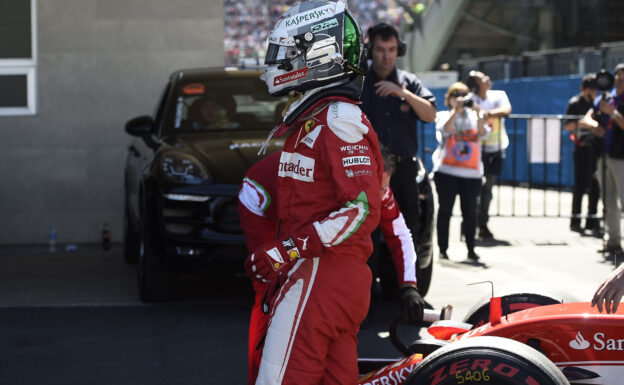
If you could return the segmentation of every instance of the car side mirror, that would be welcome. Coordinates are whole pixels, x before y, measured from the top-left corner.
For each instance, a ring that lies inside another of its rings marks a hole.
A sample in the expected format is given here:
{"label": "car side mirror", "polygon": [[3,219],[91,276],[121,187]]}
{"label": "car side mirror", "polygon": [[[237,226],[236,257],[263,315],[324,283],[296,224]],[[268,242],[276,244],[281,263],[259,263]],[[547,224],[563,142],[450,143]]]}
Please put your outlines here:
{"label": "car side mirror", "polygon": [[144,116],[135,117],[127,122],[126,121],[125,130],[128,134],[133,136],[142,137],[151,133],[153,128],[153,120],[151,116],[144,115]]}

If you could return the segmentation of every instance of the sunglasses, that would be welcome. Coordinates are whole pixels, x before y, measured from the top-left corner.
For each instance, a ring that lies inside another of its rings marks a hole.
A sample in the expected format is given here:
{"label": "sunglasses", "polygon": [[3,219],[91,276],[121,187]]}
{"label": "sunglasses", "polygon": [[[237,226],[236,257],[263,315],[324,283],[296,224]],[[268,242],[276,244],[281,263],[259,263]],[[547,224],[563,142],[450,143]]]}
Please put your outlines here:
{"label": "sunglasses", "polygon": [[462,91],[453,91],[450,95],[451,97],[455,97],[456,98],[462,96],[462,97],[467,95],[467,93]]}

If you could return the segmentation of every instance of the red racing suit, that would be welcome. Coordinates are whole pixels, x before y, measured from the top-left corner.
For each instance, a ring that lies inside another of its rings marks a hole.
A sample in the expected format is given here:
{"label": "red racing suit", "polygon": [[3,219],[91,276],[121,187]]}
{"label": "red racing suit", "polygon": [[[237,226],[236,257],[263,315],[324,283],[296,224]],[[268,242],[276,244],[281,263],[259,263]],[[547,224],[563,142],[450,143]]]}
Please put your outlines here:
{"label": "red racing suit", "polygon": [[302,234],[303,250],[308,239],[321,240],[322,255],[297,260],[288,272],[285,281],[273,301],[268,329],[256,384],[348,384],[357,382],[357,333],[361,322],[367,314],[370,292],[371,274],[366,261],[372,250],[371,232],[378,225],[380,206],[380,185],[382,166],[377,137],[366,118],[354,102],[322,99],[307,110],[313,112],[293,125],[293,130],[285,142],[278,169],[278,198],[279,239]]}
{"label": "red racing suit", "polygon": [[411,232],[407,225],[395,199],[392,191],[389,186],[381,191],[382,205],[380,215],[380,223],[381,230],[392,257],[397,276],[398,285],[409,284],[417,284],[416,275],[416,261],[417,255],[415,250]]}
{"label": "red racing suit", "polygon": [[[238,210],[241,226],[245,236],[248,249],[253,250],[265,243],[277,239],[277,173],[281,151],[270,155],[253,165],[246,174],[240,188]],[[416,257],[411,234],[399,209],[391,189],[388,187],[381,190],[382,205],[380,215],[380,227],[393,258],[399,285],[411,283],[416,285],[415,267]],[[252,280],[255,293],[255,298],[251,313],[249,332],[248,358],[249,364],[249,385],[254,384],[257,376],[262,350],[262,341],[266,332],[269,318],[262,310],[262,304],[268,285],[260,281]]]}
{"label": "red racing suit", "polygon": [[[281,151],[272,154],[255,164],[247,171],[240,188],[238,198],[238,211],[240,223],[244,234],[248,250],[252,251],[264,244],[273,240],[277,239],[277,169]],[[260,363],[262,348],[262,342],[267,330],[269,316],[262,310],[263,300],[269,285],[258,280],[252,280],[255,296],[250,319],[248,347],[249,385],[255,384]]]}

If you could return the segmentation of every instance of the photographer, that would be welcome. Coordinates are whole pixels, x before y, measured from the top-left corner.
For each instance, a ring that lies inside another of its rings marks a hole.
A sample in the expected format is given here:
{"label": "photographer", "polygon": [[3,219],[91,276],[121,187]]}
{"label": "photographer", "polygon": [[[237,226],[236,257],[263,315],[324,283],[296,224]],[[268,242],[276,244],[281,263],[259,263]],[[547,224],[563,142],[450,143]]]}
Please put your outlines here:
{"label": "photographer", "polygon": [[481,161],[481,147],[480,140],[487,136],[488,132],[483,115],[471,101],[464,99],[468,93],[468,87],[460,82],[451,85],[445,94],[445,103],[451,110],[437,112],[436,123],[436,129],[441,135],[440,145],[433,155],[432,159],[434,163],[433,168],[435,185],[438,193],[439,207],[437,219],[437,236],[441,259],[448,259],[447,253],[449,233],[449,224],[456,195],[460,195],[460,202],[463,221],[462,228],[465,237],[468,250],[468,259],[476,263],[479,258],[475,251],[476,209],[477,199],[479,195],[483,173],[483,165]]}
{"label": "photographer", "polygon": [[498,176],[502,169],[502,164],[505,150],[510,143],[505,129],[504,118],[511,113],[511,106],[506,93],[501,90],[491,90],[492,84],[489,77],[480,71],[470,71],[466,84],[473,94],[472,98],[475,110],[483,114],[490,129],[490,132],[483,142],[483,151],[482,158],[484,169],[485,181],[481,188],[478,216],[479,238],[484,239],[492,239],[493,235],[488,227],[489,215],[489,208],[492,198],[492,190]]}
{"label": "photographer", "polygon": [[614,70],[614,89],[609,92],[605,92],[597,98],[593,108],[587,112],[585,116],[579,123],[591,128],[598,136],[604,136],[604,146],[605,154],[598,160],[598,173],[603,195],[606,214],[605,221],[608,233],[608,239],[605,251],[613,258],[622,257],[620,221],[621,223],[621,211],[620,206],[624,201],[624,70],[624,63],[619,63]]}
{"label": "photographer", "polygon": [[[587,192],[588,198],[588,217],[585,222],[585,229],[596,234],[600,234],[600,224],[598,219],[590,217],[596,215],[600,191],[596,176],[597,160],[602,150],[602,142],[587,125],[576,120],[566,120],[564,127],[565,131],[572,131],[572,136],[575,143],[574,156],[574,183],[572,205],[572,214],[570,225],[571,231],[583,232],[580,222],[581,205],[583,197]],[[595,74],[589,74],[583,77],[581,85],[581,92],[570,99],[565,115],[583,115],[593,107],[593,103],[597,95],[596,80]]]}

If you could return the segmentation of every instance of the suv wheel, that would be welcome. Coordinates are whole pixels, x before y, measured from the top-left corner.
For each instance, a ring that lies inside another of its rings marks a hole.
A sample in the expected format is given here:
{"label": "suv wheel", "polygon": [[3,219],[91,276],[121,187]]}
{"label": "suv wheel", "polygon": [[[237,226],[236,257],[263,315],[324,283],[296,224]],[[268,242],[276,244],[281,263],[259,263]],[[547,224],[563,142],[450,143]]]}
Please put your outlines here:
{"label": "suv wheel", "polygon": [[[432,276],[433,262],[433,258],[429,257],[429,262],[428,266],[424,267],[424,268],[417,265],[416,269],[417,283],[418,288],[419,292],[423,297],[427,294],[431,284]],[[433,248],[429,248],[429,252],[431,252]],[[419,256],[424,254],[418,253]]]}
{"label": "suv wheel", "polygon": [[123,223],[124,235],[124,258],[127,263],[137,263],[140,251],[140,246],[141,240],[139,231],[133,227],[130,218],[130,214],[129,209],[126,202],[124,213]]}
{"label": "suv wheel", "polygon": [[162,249],[158,238],[154,236],[152,232],[155,226],[152,217],[149,213],[149,209],[145,209],[144,198],[142,204],[143,208],[140,223],[140,242],[138,264],[138,286],[140,299],[144,302],[160,302],[172,300],[174,297],[170,282],[170,276],[163,270],[162,263]]}
{"label": "suv wheel", "polygon": [[[380,248],[378,266],[379,271],[378,273],[383,294],[385,299],[390,299],[395,298],[398,294],[398,284],[396,276],[396,272],[390,252],[384,243]],[[418,291],[424,298],[429,290],[432,278],[433,259],[429,257],[429,264],[425,268],[418,266],[418,260],[415,267],[416,273]],[[419,256],[424,255],[424,251],[419,251],[417,255]],[[432,252],[432,248],[428,248],[429,252]]]}

